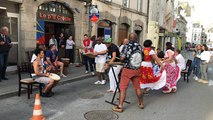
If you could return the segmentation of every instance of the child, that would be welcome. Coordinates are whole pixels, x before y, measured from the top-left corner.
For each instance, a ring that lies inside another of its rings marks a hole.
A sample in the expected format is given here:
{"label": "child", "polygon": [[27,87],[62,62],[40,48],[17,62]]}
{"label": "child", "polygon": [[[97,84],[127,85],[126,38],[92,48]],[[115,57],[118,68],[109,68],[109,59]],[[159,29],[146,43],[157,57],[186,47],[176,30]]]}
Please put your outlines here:
{"label": "child", "polygon": [[[153,72],[155,76],[159,75],[160,70],[160,66],[158,64],[154,64],[156,65],[153,65]],[[164,57],[164,52],[162,51],[157,54],[157,55],[160,60],[163,61]]]}

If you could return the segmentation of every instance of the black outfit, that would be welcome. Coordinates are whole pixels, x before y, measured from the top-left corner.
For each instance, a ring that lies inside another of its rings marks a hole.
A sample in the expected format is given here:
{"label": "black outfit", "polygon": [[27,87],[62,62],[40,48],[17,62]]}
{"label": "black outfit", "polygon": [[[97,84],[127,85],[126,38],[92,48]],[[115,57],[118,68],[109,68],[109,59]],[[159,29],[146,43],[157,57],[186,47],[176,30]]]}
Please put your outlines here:
{"label": "black outfit", "polygon": [[70,63],[74,63],[74,48],[72,49],[66,49],[65,54],[66,52],[66,58],[69,58],[70,59]]}
{"label": "black outfit", "polygon": [[2,41],[6,43],[2,45],[0,45],[0,82],[2,79],[7,80],[5,77],[6,69],[7,69],[8,55],[9,51],[11,47],[9,44],[11,43],[11,39],[7,36],[2,34],[0,34],[0,42],[2,42]]}
{"label": "black outfit", "polygon": [[[58,49],[59,55],[58,53],[59,58],[64,58],[65,57],[65,53],[66,41],[64,37],[59,37],[58,45],[59,43],[58,48]],[[62,45],[64,45],[64,48],[62,48]]]}
{"label": "black outfit", "polygon": [[111,44],[108,48],[108,54],[107,59],[112,59],[112,56],[113,52],[116,52],[116,58],[114,62],[119,62],[120,60],[120,54],[119,49],[115,44],[111,43]]}

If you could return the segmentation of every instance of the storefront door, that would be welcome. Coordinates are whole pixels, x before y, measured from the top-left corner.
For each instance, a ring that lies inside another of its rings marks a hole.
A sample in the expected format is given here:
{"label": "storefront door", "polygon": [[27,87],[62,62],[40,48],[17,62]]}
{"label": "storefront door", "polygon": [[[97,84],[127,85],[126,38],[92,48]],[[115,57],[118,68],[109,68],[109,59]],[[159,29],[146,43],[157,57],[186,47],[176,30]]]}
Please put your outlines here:
{"label": "storefront door", "polygon": [[18,49],[19,45],[18,47],[19,41],[19,14],[11,13],[7,13],[8,17],[9,24],[8,25],[9,31],[9,35],[12,41],[13,46],[12,47],[9,53],[8,61],[8,65],[10,66],[13,65],[17,65],[19,57],[18,55],[19,47]]}

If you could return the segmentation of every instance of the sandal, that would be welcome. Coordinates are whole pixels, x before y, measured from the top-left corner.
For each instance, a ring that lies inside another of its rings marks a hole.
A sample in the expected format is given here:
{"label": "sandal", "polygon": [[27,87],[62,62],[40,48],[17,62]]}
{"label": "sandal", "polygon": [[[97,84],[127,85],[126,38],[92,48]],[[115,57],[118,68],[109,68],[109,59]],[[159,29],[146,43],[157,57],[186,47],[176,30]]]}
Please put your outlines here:
{"label": "sandal", "polygon": [[119,113],[123,112],[123,109],[118,106],[114,107],[111,109],[115,112],[121,112]]}
{"label": "sandal", "polygon": [[144,104],[140,104],[137,106],[141,109],[144,109]]}
{"label": "sandal", "polygon": [[108,92],[114,92],[114,91],[109,89],[109,90],[106,91]]}
{"label": "sandal", "polygon": [[143,94],[144,96],[148,96],[150,94],[146,91],[144,91]]}

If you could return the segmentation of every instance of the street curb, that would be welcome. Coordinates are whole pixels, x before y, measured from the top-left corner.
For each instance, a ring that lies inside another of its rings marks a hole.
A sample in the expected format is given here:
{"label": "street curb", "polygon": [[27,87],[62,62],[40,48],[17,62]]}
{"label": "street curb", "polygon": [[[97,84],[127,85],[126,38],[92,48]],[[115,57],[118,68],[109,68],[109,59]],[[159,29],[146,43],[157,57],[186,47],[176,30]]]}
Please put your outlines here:
{"label": "street curb", "polygon": [[[64,85],[69,83],[76,82],[82,80],[86,78],[90,78],[95,77],[90,74],[84,74],[86,75],[82,75],[78,77],[75,77],[69,80],[63,80],[59,82],[58,86]],[[18,90],[17,91],[8,92],[0,94],[0,100],[3,99],[15,96],[18,96]],[[26,94],[27,92],[27,90],[21,90],[21,94]],[[18,89],[18,85],[17,84],[17,89]],[[36,90],[37,90],[37,88],[33,89]],[[27,99],[27,96],[26,97]]]}

